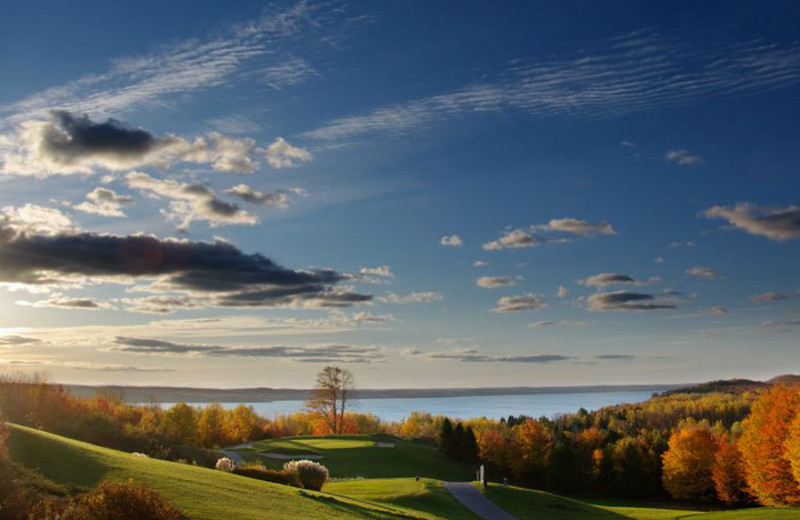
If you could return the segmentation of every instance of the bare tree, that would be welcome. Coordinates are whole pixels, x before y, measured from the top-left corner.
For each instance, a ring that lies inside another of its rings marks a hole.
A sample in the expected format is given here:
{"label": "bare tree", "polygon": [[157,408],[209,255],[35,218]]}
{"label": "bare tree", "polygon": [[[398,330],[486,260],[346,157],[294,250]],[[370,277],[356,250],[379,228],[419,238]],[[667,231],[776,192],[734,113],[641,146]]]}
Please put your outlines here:
{"label": "bare tree", "polygon": [[344,428],[344,417],[349,402],[355,389],[355,380],[353,375],[349,370],[338,367],[328,366],[323,369],[317,374],[315,387],[310,398],[306,403],[306,409],[318,415],[327,425],[330,431],[336,434],[341,434]]}

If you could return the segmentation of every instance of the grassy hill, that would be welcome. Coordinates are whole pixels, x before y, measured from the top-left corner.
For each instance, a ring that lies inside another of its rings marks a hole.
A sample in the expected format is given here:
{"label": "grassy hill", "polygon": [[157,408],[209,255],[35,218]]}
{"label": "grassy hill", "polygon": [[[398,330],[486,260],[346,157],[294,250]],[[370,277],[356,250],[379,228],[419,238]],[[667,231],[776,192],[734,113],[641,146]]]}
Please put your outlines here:
{"label": "grassy hill", "polygon": [[687,509],[678,509],[672,504],[641,504],[630,505],[621,500],[617,501],[607,500],[600,501],[572,499],[544,492],[510,486],[490,485],[484,495],[520,520],[622,520],[626,519],[649,520],[675,520],[691,518],[693,520],[779,520],[800,519],[800,509],[754,508],[734,511],[706,512]]}
{"label": "grassy hill", "polygon": [[[474,469],[472,465],[458,463],[442,455],[434,445],[426,443],[412,442],[384,435],[368,436],[353,435],[334,437],[298,437],[267,440],[254,443],[252,447],[236,450],[246,459],[259,461],[272,468],[280,468],[285,461],[272,459],[264,455],[273,454],[301,457],[305,454],[312,454],[323,457],[319,462],[327,466],[333,478],[396,478],[420,476],[426,478],[449,481],[468,481],[474,479]],[[394,447],[380,447],[389,444]]]}
{"label": "grassy hill", "polygon": [[325,487],[328,492],[381,504],[415,514],[422,514],[426,518],[433,520],[448,519],[479,520],[481,519],[462,506],[444,487],[442,482],[437,480],[423,479],[417,480],[408,478],[406,479],[361,479],[332,482]]}
{"label": "grassy hill", "polygon": [[149,486],[170,500],[186,514],[199,520],[258,519],[296,520],[300,518],[312,520],[319,519],[354,520],[358,519],[389,520],[400,518],[427,518],[422,515],[411,515],[376,504],[371,504],[361,500],[310,492],[189,465],[139,457],[24,427],[14,426],[8,444],[11,458],[26,467],[37,470],[45,477],[57,483],[80,487],[92,487],[105,480],[141,482]]}

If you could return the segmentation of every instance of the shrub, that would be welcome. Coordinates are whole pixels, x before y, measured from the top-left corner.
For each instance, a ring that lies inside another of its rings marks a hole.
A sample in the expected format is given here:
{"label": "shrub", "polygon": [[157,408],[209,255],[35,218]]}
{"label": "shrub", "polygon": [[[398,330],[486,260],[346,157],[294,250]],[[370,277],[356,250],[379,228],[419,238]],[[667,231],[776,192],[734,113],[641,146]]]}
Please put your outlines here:
{"label": "shrub", "polygon": [[233,472],[236,467],[234,461],[229,458],[225,457],[226,458],[221,458],[216,462],[215,469],[226,472]]}
{"label": "shrub", "polygon": [[21,520],[35,518],[41,520],[116,520],[126,518],[134,518],[138,520],[180,520],[184,517],[181,512],[157,493],[142,485],[114,483],[104,483],[90,492],[69,500],[46,498],[29,504],[26,515],[17,517]]}
{"label": "shrub", "polygon": [[232,473],[250,478],[257,479],[279,484],[297,487],[302,487],[298,477],[297,473],[284,470],[272,470],[265,467],[259,463],[249,463],[244,466],[235,468]]}
{"label": "shrub", "polygon": [[296,475],[303,488],[311,490],[320,491],[329,477],[329,472],[326,467],[318,463],[308,460],[296,460],[285,463],[283,467],[284,472],[290,473]]}

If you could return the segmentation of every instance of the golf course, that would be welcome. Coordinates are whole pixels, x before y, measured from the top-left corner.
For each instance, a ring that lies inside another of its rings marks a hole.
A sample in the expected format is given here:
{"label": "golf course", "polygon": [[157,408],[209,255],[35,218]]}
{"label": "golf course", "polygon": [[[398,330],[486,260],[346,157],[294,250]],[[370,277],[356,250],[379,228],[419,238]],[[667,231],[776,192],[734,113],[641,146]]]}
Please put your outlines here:
{"label": "golf course", "polygon": [[[464,507],[444,488],[444,480],[468,481],[472,479],[470,468],[442,457],[432,445],[379,436],[337,436],[267,440],[237,449],[245,459],[262,459],[266,465],[279,466],[281,461],[264,457],[264,453],[316,455],[330,468],[331,478],[322,492],[302,490],[188,464],[158,460],[105,448],[25,427],[13,426],[7,444],[11,459],[54,483],[76,491],[93,487],[104,481],[142,483],[163,495],[190,518],[206,520],[274,518],[279,519],[438,519],[471,520],[480,518]],[[485,497],[519,520],[615,519],[666,520],[693,518],[704,520],[747,520],[800,518],[800,510],[759,508],[733,511],[704,511],[680,509],[664,504],[605,502],[588,499],[575,499],[527,489],[492,484],[483,492]]]}

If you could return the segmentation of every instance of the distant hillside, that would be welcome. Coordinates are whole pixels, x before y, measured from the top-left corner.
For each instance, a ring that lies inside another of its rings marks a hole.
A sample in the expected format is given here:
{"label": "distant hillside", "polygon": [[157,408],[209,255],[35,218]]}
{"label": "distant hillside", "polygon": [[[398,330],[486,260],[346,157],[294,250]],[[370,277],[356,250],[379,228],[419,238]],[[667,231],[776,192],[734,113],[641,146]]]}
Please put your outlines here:
{"label": "distant hillside", "polygon": [[662,393],[662,395],[669,395],[695,393],[713,393],[717,392],[732,393],[738,393],[757,390],[780,384],[783,385],[800,385],[800,375],[794,375],[788,374],[775,377],[766,381],[758,381],[746,379],[739,379],[719,380],[673,389]]}
{"label": "distant hillside", "polygon": [[[64,385],[70,392],[79,397],[92,397],[99,392],[113,392],[122,395],[125,401],[133,403],[157,402],[161,403],[180,402],[198,403],[215,401],[229,403],[243,403],[266,402],[285,400],[306,400],[312,391],[305,389],[256,388],[226,389],[180,387],[108,386]],[[556,387],[508,387],[417,389],[358,389],[355,395],[355,399],[400,398],[421,398],[475,396],[599,392],[646,391],[659,392],[675,389],[683,385],[673,384],[651,385],[607,385]]]}

